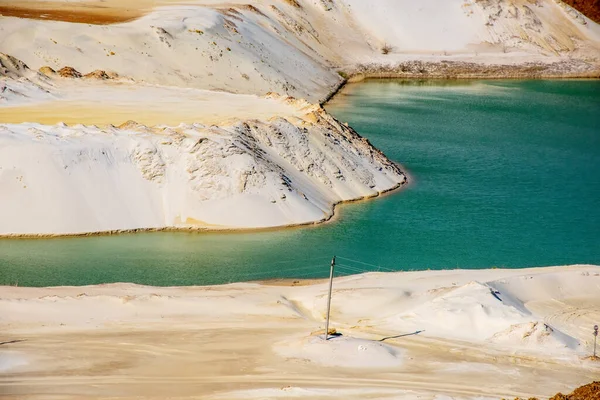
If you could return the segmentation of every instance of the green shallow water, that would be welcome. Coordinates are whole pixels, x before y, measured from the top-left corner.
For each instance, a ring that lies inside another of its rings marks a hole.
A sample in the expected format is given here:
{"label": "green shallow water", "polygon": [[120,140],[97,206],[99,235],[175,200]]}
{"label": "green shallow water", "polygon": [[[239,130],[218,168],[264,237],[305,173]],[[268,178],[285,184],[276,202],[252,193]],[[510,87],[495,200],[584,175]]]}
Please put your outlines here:
{"label": "green shallow water", "polygon": [[[411,184],[399,192],[375,200],[342,206],[337,221],[316,227],[243,234],[151,233],[97,237],[33,240],[0,240],[0,283],[33,286],[94,284],[108,282],[133,282],[152,285],[189,285],[284,277],[327,277],[329,258],[334,254],[396,270],[458,268],[520,267],[585,263],[600,264],[600,81],[584,80],[580,81],[523,81],[427,82],[370,81],[349,86],[326,107],[341,120],[346,121],[392,159],[402,163],[411,175]],[[378,268],[340,258],[340,274]]]}

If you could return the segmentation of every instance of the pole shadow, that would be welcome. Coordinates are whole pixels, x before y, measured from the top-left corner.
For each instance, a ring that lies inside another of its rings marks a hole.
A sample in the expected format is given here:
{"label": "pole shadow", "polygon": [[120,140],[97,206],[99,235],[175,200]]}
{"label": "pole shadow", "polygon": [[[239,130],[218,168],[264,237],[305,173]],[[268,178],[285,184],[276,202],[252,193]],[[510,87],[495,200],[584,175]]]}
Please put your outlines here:
{"label": "pole shadow", "polygon": [[385,337],[379,340],[378,341],[382,342],[389,339],[393,339],[407,336],[416,335],[424,331],[425,330],[419,330],[411,333],[403,334],[392,336]]}
{"label": "pole shadow", "polygon": [[8,341],[2,342],[0,342],[0,345],[3,345],[17,343],[26,341],[26,339],[17,339],[15,340]]}

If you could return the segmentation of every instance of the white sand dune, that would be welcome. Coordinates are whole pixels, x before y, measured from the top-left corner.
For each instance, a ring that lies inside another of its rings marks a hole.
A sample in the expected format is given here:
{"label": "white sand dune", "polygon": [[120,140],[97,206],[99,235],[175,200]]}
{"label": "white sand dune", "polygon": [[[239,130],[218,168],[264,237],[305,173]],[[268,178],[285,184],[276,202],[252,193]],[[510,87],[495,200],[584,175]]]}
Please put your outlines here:
{"label": "white sand dune", "polygon": [[[0,346],[4,375],[0,376],[0,389],[9,396],[37,399],[36,393],[53,393],[62,398],[94,398],[108,395],[123,398],[287,398],[364,398],[435,399],[442,395],[455,399],[549,396],[598,379],[600,364],[583,359],[591,353],[591,322],[600,320],[600,266],[570,266],[512,270],[459,270],[392,273],[371,273],[335,279],[334,285],[331,326],[343,334],[326,342],[312,332],[323,329],[328,282],[296,286],[244,283],[207,287],[155,287],[121,284],[75,287],[26,288],[0,287],[1,330],[5,339],[24,341]],[[577,318],[562,317],[576,312]],[[558,291],[552,282],[562,283]],[[499,286],[493,295],[489,288]]]}
{"label": "white sand dune", "polygon": [[293,359],[305,360],[306,362],[319,364],[331,367],[354,368],[382,368],[395,367],[403,363],[402,352],[396,348],[380,342],[343,336],[330,336],[326,342],[323,335],[317,335],[294,341],[283,340],[274,346],[275,351],[282,356]]}

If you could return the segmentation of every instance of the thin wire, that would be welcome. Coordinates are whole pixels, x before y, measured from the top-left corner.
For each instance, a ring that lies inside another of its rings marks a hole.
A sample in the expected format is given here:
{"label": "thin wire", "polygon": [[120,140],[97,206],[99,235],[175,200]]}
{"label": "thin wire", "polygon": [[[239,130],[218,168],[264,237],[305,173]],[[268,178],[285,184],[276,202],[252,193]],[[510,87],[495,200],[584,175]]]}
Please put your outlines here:
{"label": "thin wire", "polygon": [[355,275],[364,273],[366,272],[358,271],[354,271],[347,269],[343,267],[339,267],[341,268],[337,270],[341,272],[341,274],[337,274],[336,272],[336,276],[344,276]]}
{"label": "thin wire", "polygon": [[[259,271],[241,274],[235,273],[235,280],[270,279],[277,279],[286,278],[291,279],[301,277],[310,276],[316,279],[326,277],[324,273],[322,274],[319,272],[321,267],[318,265],[310,265],[310,266],[264,271]],[[366,269],[353,265],[336,263],[336,267],[338,267],[347,275],[342,275],[338,274],[338,276],[345,276],[370,272],[376,272],[380,270],[391,272],[397,272],[397,271],[377,265],[341,256],[335,256],[339,259],[376,268],[378,270]],[[273,265],[287,264],[295,262],[304,262],[330,260],[329,256],[323,256],[304,260],[298,259],[291,259],[274,262],[267,263]],[[297,271],[304,271],[309,270],[313,270],[298,274]],[[257,270],[260,267],[256,266]]]}
{"label": "thin wire", "polygon": [[353,272],[346,272],[348,271],[344,272],[344,270],[342,273],[338,273],[337,272],[336,277],[345,277],[355,275],[357,274]]}
{"label": "thin wire", "polygon": [[355,260],[343,258],[345,260],[362,264],[363,265],[369,266],[377,269],[378,271],[381,270],[388,272],[397,272],[397,271],[392,269],[383,267],[379,265],[372,264],[358,261],[359,260]]}
{"label": "thin wire", "polygon": [[383,267],[379,265],[372,264],[357,260],[356,260],[341,256],[336,256],[336,258],[339,258],[344,260],[361,264],[369,266],[374,267],[390,272],[397,272],[397,271],[392,269]]}
{"label": "thin wire", "polygon": [[373,271],[362,272],[364,271],[362,271],[350,270],[343,268],[342,271],[347,273],[350,274],[355,275],[368,273]]}
{"label": "thin wire", "polygon": [[343,264],[336,264],[336,267],[338,267],[342,269],[342,270],[351,271],[354,273],[365,273],[380,272],[378,271],[368,270],[357,268]]}
{"label": "thin wire", "polygon": [[343,264],[336,264],[336,267],[340,267],[339,268],[351,270],[360,273],[373,272],[375,271],[357,268]]}
{"label": "thin wire", "polygon": [[367,269],[359,267],[357,267],[353,265],[339,264],[335,264],[340,266],[356,270],[362,272],[379,272],[379,271],[371,269]]}

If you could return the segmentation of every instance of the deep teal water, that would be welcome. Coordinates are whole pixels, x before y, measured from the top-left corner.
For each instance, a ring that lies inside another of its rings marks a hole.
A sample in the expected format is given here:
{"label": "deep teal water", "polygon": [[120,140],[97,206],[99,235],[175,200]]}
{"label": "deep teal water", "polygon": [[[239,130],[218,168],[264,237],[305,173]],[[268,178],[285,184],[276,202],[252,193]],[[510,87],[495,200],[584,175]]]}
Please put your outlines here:
{"label": "deep teal water", "polygon": [[[425,82],[371,81],[347,87],[327,108],[340,119],[347,122],[410,172],[412,184],[402,191],[372,201],[342,206],[338,221],[316,227],[243,234],[151,233],[98,237],[34,240],[0,240],[0,283],[32,286],[92,284],[123,281],[154,285],[189,285],[284,277],[327,277],[330,256],[336,255],[396,270],[458,268],[520,267],[586,263],[600,264],[600,81],[584,80],[580,81],[523,81]],[[340,258],[340,274],[377,268]]]}

